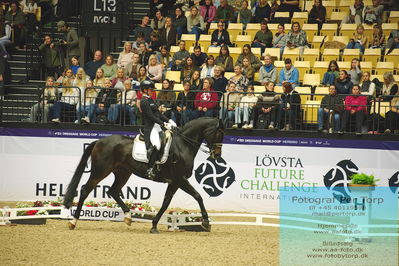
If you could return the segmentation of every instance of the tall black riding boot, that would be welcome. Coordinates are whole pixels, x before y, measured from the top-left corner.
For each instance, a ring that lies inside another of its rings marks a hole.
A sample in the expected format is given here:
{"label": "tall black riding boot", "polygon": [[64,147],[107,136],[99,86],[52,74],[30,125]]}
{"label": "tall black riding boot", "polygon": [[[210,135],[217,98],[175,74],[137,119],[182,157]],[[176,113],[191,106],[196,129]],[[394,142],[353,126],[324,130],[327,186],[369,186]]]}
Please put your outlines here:
{"label": "tall black riding boot", "polygon": [[148,165],[149,167],[147,171],[147,177],[152,180],[153,180],[156,178],[156,174],[157,174],[155,169],[155,162],[158,160],[159,156],[160,151],[155,148],[154,147],[149,157],[149,161]]}

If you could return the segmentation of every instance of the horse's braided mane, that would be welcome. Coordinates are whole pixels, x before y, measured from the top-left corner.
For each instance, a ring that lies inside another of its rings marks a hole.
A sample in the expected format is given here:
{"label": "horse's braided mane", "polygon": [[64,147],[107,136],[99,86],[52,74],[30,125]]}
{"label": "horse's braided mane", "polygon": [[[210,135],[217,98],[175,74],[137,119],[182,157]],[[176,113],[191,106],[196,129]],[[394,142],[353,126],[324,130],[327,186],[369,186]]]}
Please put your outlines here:
{"label": "horse's braided mane", "polygon": [[215,120],[216,122],[216,118],[210,117],[200,117],[202,118],[198,118],[190,121],[186,124],[183,127],[180,131],[182,133],[184,133],[189,130],[192,129],[193,124],[195,124],[201,121],[202,120]]}

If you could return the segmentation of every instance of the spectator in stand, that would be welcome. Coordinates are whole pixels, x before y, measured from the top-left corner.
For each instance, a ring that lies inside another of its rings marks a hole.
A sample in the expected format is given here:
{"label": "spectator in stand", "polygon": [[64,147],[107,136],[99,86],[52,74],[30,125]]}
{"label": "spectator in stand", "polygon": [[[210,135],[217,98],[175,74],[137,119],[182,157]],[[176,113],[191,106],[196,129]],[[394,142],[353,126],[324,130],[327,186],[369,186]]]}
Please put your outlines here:
{"label": "spectator in stand", "polygon": [[93,113],[94,112],[95,104],[96,99],[98,95],[98,92],[96,88],[95,89],[92,80],[88,80],[85,87],[86,87],[85,92],[85,97],[80,101],[82,101],[82,105],[77,107],[77,121],[81,121],[83,123],[90,123],[90,119],[89,115]]}
{"label": "spectator in stand", "polygon": [[247,0],[243,0],[245,1],[242,1],[242,7],[239,12],[239,19],[240,17],[239,23],[241,23],[244,25],[243,29],[245,30],[247,26],[247,24],[251,22],[252,20],[252,13],[250,9],[248,9],[248,7],[249,5]]}
{"label": "spectator in stand", "polygon": [[[181,7],[184,12],[189,11],[190,11],[190,8],[194,5],[194,1],[190,0],[176,0],[175,3],[174,3],[176,7]],[[196,2],[198,2],[197,0]]]}
{"label": "spectator in stand", "polygon": [[229,49],[227,45],[222,45],[224,46],[221,46],[219,54],[216,58],[215,60],[215,64],[218,66],[222,66],[225,72],[233,72],[234,70],[233,65],[233,59],[230,55],[229,53]]}
{"label": "spectator in stand", "polygon": [[[10,59],[11,57],[6,48],[10,43],[11,45],[11,39],[12,29],[9,22],[4,22],[1,18],[0,23],[0,31],[1,35],[0,40],[0,49],[1,53],[0,56],[1,56],[7,59]],[[41,47],[40,45],[39,49]],[[45,36],[46,37],[49,35]]]}
{"label": "spectator in stand", "polygon": [[54,85],[54,77],[48,76],[50,77],[47,77],[45,86],[44,91],[40,96],[41,101],[38,103],[36,103],[31,107],[30,112],[30,116],[28,119],[29,122],[34,122],[41,121],[42,119],[38,116],[42,114],[43,121],[43,122],[47,123],[49,114],[49,110],[53,107],[54,103],[58,98],[58,91],[56,87]]}
{"label": "spectator in stand", "polygon": [[38,9],[38,7],[34,0],[22,0],[20,4],[22,12],[23,12],[26,17],[26,24],[29,32],[30,31],[34,31],[37,24],[36,16]]}
{"label": "spectator in stand", "polygon": [[212,0],[205,0],[205,4],[200,6],[200,15],[203,17],[207,31],[209,28],[211,23],[215,20],[216,14],[216,7],[213,5]]}
{"label": "spectator in stand", "polygon": [[171,70],[172,64],[172,58],[166,46],[164,44],[160,49],[160,53],[157,54],[157,59],[160,64],[161,64],[163,71],[163,78],[166,74],[166,70],[167,71]]}
{"label": "spectator in stand", "polygon": [[352,90],[353,84],[346,70],[341,70],[337,79],[336,79],[334,84],[336,88],[337,92],[337,94],[350,94],[351,90]]}
{"label": "spectator in stand", "polygon": [[273,129],[279,129],[280,111],[280,105],[279,107],[280,96],[274,90],[274,82],[265,82],[265,90],[259,97],[258,95],[258,100],[256,105],[251,115],[251,120],[250,124],[247,128],[253,128],[255,121],[257,129],[266,129],[264,128]]}
{"label": "spectator in stand", "polygon": [[213,55],[209,55],[206,60],[205,65],[202,69],[201,72],[201,76],[200,74],[201,79],[208,78],[212,78],[214,75],[215,65],[215,61]]}
{"label": "spectator in stand", "polygon": [[251,46],[249,44],[245,44],[242,49],[242,55],[241,53],[237,60],[236,65],[238,65],[242,66],[243,59],[244,57],[248,57],[252,66],[255,70],[256,71],[258,71],[262,65],[262,64],[258,57],[253,54],[251,50]]}
{"label": "spectator in stand", "polygon": [[18,6],[17,3],[13,2],[10,5],[10,9],[5,15],[4,20],[11,24],[11,26],[13,30],[13,38],[15,46],[17,46],[21,49],[24,49],[25,39],[24,29],[25,25],[25,16]]}
{"label": "spectator in stand", "polygon": [[220,4],[216,12],[216,20],[218,21],[222,21],[228,25],[228,24],[234,20],[234,10],[232,6],[228,5],[228,1],[226,0],[220,0]]}
{"label": "spectator in stand", "polygon": [[338,78],[340,70],[339,71],[339,67],[336,61],[334,60],[333,60],[329,62],[329,65],[326,73],[324,75],[321,84],[327,86],[334,85],[335,80]]}
{"label": "spectator in stand", "polygon": [[384,133],[386,134],[390,134],[391,133],[395,130],[398,130],[399,128],[399,95],[395,95],[395,97],[391,99],[390,109],[385,115],[385,129]]}
{"label": "spectator in stand", "polygon": [[112,104],[108,112],[108,120],[112,123],[116,123],[119,115],[121,115],[121,123],[124,123],[124,120],[122,120],[124,118],[123,114],[129,114],[129,125],[136,125],[137,107],[137,96],[136,91],[132,89],[132,82],[127,78],[123,83],[124,87],[122,91],[123,92],[120,96],[121,91],[118,91],[117,96],[117,104]]}
{"label": "spectator in stand", "polygon": [[[109,124],[113,124],[117,123],[118,116],[120,119],[120,123],[123,123],[123,116],[121,112],[122,110],[121,108],[125,101],[125,81],[131,81],[126,79],[125,78],[124,80],[123,75],[124,72],[122,68],[120,74],[121,78],[118,78],[118,80],[114,88],[118,88],[118,89],[115,96],[116,98],[115,103],[112,103],[109,107],[109,109],[107,115],[107,120]],[[134,94],[136,94],[135,91]]]}
{"label": "spectator in stand", "polygon": [[142,32],[138,32],[136,36],[136,40],[134,41],[132,45],[133,49],[133,51],[134,53],[139,52],[139,47],[142,42],[146,47],[147,49],[148,47],[148,43],[146,43],[144,39],[144,34]]}
{"label": "spectator in stand", "polygon": [[60,120],[62,111],[73,111],[75,114],[76,106],[79,102],[80,94],[78,89],[74,88],[72,88],[72,84],[70,79],[69,78],[65,78],[62,82],[62,86],[63,86],[60,100],[55,102],[53,107],[52,108],[53,118],[51,121],[55,123],[59,123],[62,121]]}
{"label": "spectator in stand", "polygon": [[394,30],[391,32],[387,41],[387,46],[386,46],[388,50],[387,54],[391,53],[393,50],[399,48],[399,20],[398,23],[398,29]]}
{"label": "spectator in stand", "polygon": [[72,83],[72,86],[77,87],[80,89],[81,97],[82,100],[84,97],[84,93],[86,86],[87,81],[91,79],[85,74],[84,69],[80,67],[81,68],[78,68],[75,78]]}
{"label": "spectator in stand", "polygon": [[296,129],[297,121],[299,118],[300,111],[301,99],[298,93],[293,88],[292,84],[289,82],[283,82],[283,93],[281,96],[281,114],[283,121],[284,126],[283,130],[287,131],[289,130]]}
{"label": "spectator in stand", "polygon": [[381,25],[374,25],[373,28],[373,32],[370,48],[376,49],[380,49],[385,47],[385,36],[382,30],[382,29]]}
{"label": "spectator in stand", "polygon": [[193,112],[194,106],[194,102],[196,93],[190,91],[190,89],[191,85],[189,81],[185,81],[183,84],[183,91],[179,93],[177,98],[176,105],[176,121],[178,125],[183,126],[188,122],[191,120],[192,110]]}
{"label": "spectator in stand", "polygon": [[[54,44],[52,39],[50,35],[45,35],[44,40],[44,42],[39,46],[39,50],[41,54],[43,57],[43,61],[45,69],[45,72],[47,76],[53,76],[51,77],[60,76],[62,73],[62,57],[58,46]],[[11,42],[8,40],[2,39],[5,37],[1,38],[0,39],[0,46],[3,53],[3,44],[7,44],[6,41]],[[7,58],[9,58],[9,54],[5,51]]]}
{"label": "spectator in stand", "polygon": [[105,78],[109,78],[111,81],[116,75],[116,74],[118,67],[114,62],[113,56],[111,55],[107,55],[109,56],[106,56],[105,64],[104,64],[100,67],[102,68],[104,72],[104,76]]}
{"label": "spectator in stand", "polygon": [[270,55],[266,55],[264,58],[264,62],[265,64],[260,68],[259,73],[259,81],[261,84],[262,85],[266,85],[266,83],[271,82],[273,82],[273,86],[277,79],[277,68],[274,66],[273,61]]}
{"label": "spectator in stand", "polygon": [[329,94],[323,97],[321,103],[320,107],[318,110],[318,131],[326,133],[333,133],[333,128],[336,132],[340,130],[340,116],[343,109],[343,98],[337,95],[336,89],[334,85],[329,85]]}
{"label": "spectator in stand", "polygon": [[194,65],[192,56],[191,56],[186,59],[186,62],[183,69],[181,71],[181,76],[180,78],[181,82],[188,80],[190,80],[194,71],[200,69]]}
{"label": "spectator in stand", "polygon": [[111,87],[115,89],[117,89],[123,92],[125,87],[124,83],[127,78],[125,77],[124,70],[123,68],[118,68],[116,77],[115,78],[111,80]]}
{"label": "spectator in stand", "polygon": [[264,20],[261,24],[261,30],[257,32],[252,43],[252,47],[256,47],[261,48],[261,53],[263,54],[266,48],[268,48],[272,47],[273,34],[272,33],[268,28],[267,22],[265,21]]}
{"label": "spectator in stand", "polygon": [[359,83],[361,94],[363,95],[367,95],[372,97],[375,96],[376,91],[375,88],[375,83],[373,83],[370,79],[370,73],[367,71],[366,71],[362,73],[362,79],[360,85]]}
{"label": "spectator in stand", "polygon": [[90,78],[90,79],[94,80],[96,75],[97,70],[105,63],[103,60],[102,56],[102,52],[100,50],[96,50],[94,53],[94,55],[93,60],[89,61],[85,64],[84,69],[86,73]]}
{"label": "spectator in stand", "polygon": [[340,133],[346,132],[348,127],[348,123],[354,119],[356,122],[356,134],[361,134],[362,126],[364,121],[367,114],[367,96],[360,96],[360,89],[359,85],[353,85],[352,92],[353,95],[347,96],[345,98],[345,109],[342,116],[342,123]]}
{"label": "spectator in stand", "polygon": [[[101,122],[107,122],[105,118],[105,117],[107,117],[108,111],[110,107],[112,104],[116,104],[117,100],[117,90],[112,89],[111,86],[111,80],[108,78],[106,78],[104,84],[104,88],[100,90],[96,99],[95,106],[93,114],[90,114],[89,118],[92,123]],[[100,114],[104,118],[100,119],[99,118]]]}
{"label": "spectator in stand", "polygon": [[253,127],[253,121],[249,120],[251,119],[253,110],[257,103],[258,99],[254,94],[254,87],[249,85],[248,89],[248,93],[243,96],[235,110],[235,123],[232,128],[237,128],[239,124],[241,124],[242,121],[242,128],[245,129],[252,129]]}
{"label": "spectator in stand", "polygon": [[81,54],[80,51],[79,41],[77,31],[73,28],[71,28],[68,24],[61,20],[57,24],[58,31],[60,31],[64,32],[64,39],[62,43],[62,44],[66,49],[66,61],[67,63],[71,62],[71,57],[75,56],[79,58]]}
{"label": "spectator in stand", "polygon": [[162,113],[167,117],[172,120],[176,122],[176,116],[174,111],[176,99],[176,94],[173,90],[173,82],[167,79],[166,79],[162,81],[162,90],[158,93],[157,98],[157,102],[159,106],[161,113]]}
{"label": "spectator in stand", "polygon": [[151,18],[155,16],[155,13],[159,10],[164,10],[164,5],[163,0],[151,0],[150,3],[150,8],[149,17]]}
{"label": "spectator in stand", "polygon": [[167,50],[170,50],[170,47],[176,45],[177,37],[177,33],[176,29],[172,24],[172,19],[168,17],[167,19],[166,17],[165,27],[164,29],[160,31],[160,39],[162,44],[166,46]]}
{"label": "spectator in stand", "polygon": [[271,15],[271,8],[269,4],[266,0],[259,0],[259,4],[255,9],[255,13],[253,18],[253,22],[256,23],[269,22]]}
{"label": "spectator in stand", "polygon": [[124,67],[125,72],[125,76],[131,79],[136,79],[139,71],[140,66],[141,68],[140,60],[140,56],[138,53],[134,53],[132,57],[132,61],[126,65],[125,69]]}
{"label": "spectator in stand", "polygon": [[228,84],[228,80],[224,77],[224,70],[222,66],[216,66],[215,68],[213,80],[213,88],[218,94],[218,95],[219,101],[226,90],[227,84]]}
{"label": "spectator in stand", "polygon": [[163,30],[165,26],[166,18],[163,16],[161,11],[159,9],[157,12],[156,10],[155,16],[151,21],[151,25],[152,30],[157,32]]}
{"label": "spectator in stand", "polygon": [[141,65],[147,66],[148,65],[149,57],[150,57],[152,53],[148,51],[146,45],[143,43],[142,42],[139,46],[139,48],[138,53],[140,57],[140,61],[139,61]]}
{"label": "spectator in stand", "polygon": [[151,80],[154,82],[161,82],[162,78],[163,71],[162,70],[162,66],[159,64],[155,55],[151,55],[149,59],[149,63],[147,67],[147,74],[150,80]]}
{"label": "spectator in stand", "polygon": [[395,82],[394,76],[393,76],[392,72],[386,72],[385,74],[384,72],[383,78],[384,80],[382,90],[382,94],[380,97],[381,100],[386,101],[390,101],[392,100],[394,96],[398,94],[398,86]]}
{"label": "spectator in stand", "polygon": [[159,38],[159,33],[157,32],[152,32],[150,38],[151,38],[151,42],[149,43],[148,52],[152,54],[160,53],[159,52],[160,48],[162,45],[162,44]]}
{"label": "spectator in stand", "polygon": [[172,60],[172,70],[176,70],[178,71],[182,70],[186,59],[190,56],[189,52],[186,49],[185,45],[185,41],[182,41],[182,39],[179,43],[179,51],[174,53]]}
{"label": "spectator in stand", "polygon": [[279,24],[278,27],[278,29],[274,37],[273,38],[272,45],[273,43],[273,48],[280,48],[281,50],[280,54],[282,55],[287,42],[287,39],[288,35],[284,32],[285,28],[284,24]]}
{"label": "spectator in stand", "polygon": [[368,38],[364,33],[364,26],[360,24],[358,25],[357,26],[356,31],[353,35],[352,40],[351,38],[346,48],[349,49],[360,49],[360,50],[363,54],[365,47],[366,47],[368,42]]}
{"label": "spectator in stand", "polygon": [[363,0],[355,0],[354,4],[349,6],[349,16],[344,16],[341,22],[341,26],[342,28],[342,24],[354,24],[358,25],[362,23],[363,19],[363,13],[365,8],[364,5]]}
{"label": "spectator in stand", "polygon": [[202,16],[199,14],[198,9],[195,5],[191,9],[191,13],[187,18],[187,29],[188,33],[197,35],[196,36],[197,41],[198,40],[201,33],[202,34],[205,30],[205,24]]}
{"label": "spectator in stand", "polygon": [[[235,115],[236,107],[240,104],[241,94],[237,93],[236,86],[234,83],[229,83],[227,90],[224,94],[224,101],[220,101],[220,105],[219,118],[222,120],[227,120],[227,123],[233,123],[235,122]],[[233,124],[233,128],[237,128],[238,126],[237,124]]]}
{"label": "spectator in stand", "polygon": [[234,73],[236,74],[229,79],[229,83],[233,83],[236,85],[236,89],[238,92],[242,92],[246,91],[249,84],[249,80],[246,76],[242,74],[242,68],[240,65],[236,65],[234,68]]}
{"label": "spectator in stand", "polygon": [[117,63],[117,66],[121,68],[125,68],[128,64],[132,62],[132,58],[134,54],[132,51],[132,46],[131,42],[126,41],[124,44],[123,50],[119,55]]}
{"label": "spectator in stand", "polygon": [[175,17],[173,21],[173,25],[176,29],[177,33],[177,39],[179,40],[181,39],[181,35],[187,32],[187,19],[182,10],[180,7],[177,7],[175,11]]}
{"label": "spectator in stand", "polygon": [[298,22],[293,22],[292,25],[291,30],[287,35],[286,47],[291,48],[299,48],[300,55],[302,58],[304,48],[309,48],[307,41],[306,31],[301,30],[300,25]]}
{"label": "spectator in stand", "polygon": [[249,80],[249,84],[253,84],[254,79],[255,71],[250,63],[250,61],[248,57],[244,57],[243,61],[242,72],[248,79]]}
{"label": "spectator in stand", "polygon": [[298,0],[284,0],[280,1],[280,4],[277,10],[279,12],[288,12],[290,13],[290,17],[292,17],[294,12],[301,12],[299,5],[300,1]]}
{"label": "spectator in stand", "polygon": [[292,64],[292,62],[290,58],[288,58],[284,60],[285,66],[280,72],[279,75],[279,81],[278,85],[283,85],[284,88],[284,83],[288,83],[291,84],[292,88],[294,88],[299,85],[299,72]]}
{"label": "spectator in stand", "polygon": [[217,25],[218,28],[217,29],[213,31],[211,38],[211,46],[214,47],[228,46],[231,45],[229,32],[225,29],[224,28],[224,23],[221,21],[219,21]]}
{"label": "spectator in stand", "polygon": [[149,21],[150,21],[149,17],[145,15],[142,19],[141,24],[135,28],[134,32],[137,37],[139,33],[143,33],[142,34],[144,37],[145,42],[149,43],[150,41],[150,34],[151,34],[153,30],[149,25]]}
{"label": "spectator in stand", "polygon": [[75,56],[73,56],[70,61],[69,63],[74,75],[76,75],[77,74],[77,70],[82,67],[79,64],[79,58]]}
{"label": "spectator in stand", "polygon": [[93,80],[93,86],[98,87],[103,87],[104,85],[105,78],[104,75],[104,71],[101,67],[97,69],[95,77]]}
{"label": "spectator in stand", "polygon": [[191,89],[189,90],[196,91],[201,90],[202,88],[202,82],[200,78],[200,72],[199,70],[195,70],[192,75],[191,80],[190,78]]}
{"label": "spectator in stand", "polygon": [[351,69],[348,71],[347,72],[350,77],[352,82],[354,85],[358,85],[360,83],[360,79],[362,75],[361,67],[360,64],[360,60],[357,58],[353,58],[351,62]]}
{"label": "spectator in stand", "polygon": [[64,79],[69,79],[71,84],[72,84],[73,81],[75,77],[73,73],[72,69],[68,68],[66,68],[61,76],[57,79],[56,83],[60,84],[64,82],[66,80]]}
{"label": "spectator in stand", "polygon": [[323,23],[325,23],[326,15],[326,8],[323,6],[322,1],[323,0],[314,0],[314,4],[312,8],[309,13],[308,22],[310,24],[318,24],[318,30],[321,30]]}
{"label": "spectator in stand", "polygon": [[382,25],[382,17],[384,9],[384,6],[380,4],[380,0],[372,0],[372,6],[366,6],[364,10],[364,14],[363,19],[365,24],[371,25],[376,23],[380,25],[381,23]]}
{"label": "spectator in stand", "polygon": [[138,83],[140,83],[145,80],[150,80],[147,73],[147,68],[145,66],[141,66],[139,69],[139,70],[136,81],[138,81]]}
{"label": "spectator in stand", "polygon": [[207,54],[202,52],[200,46],[195,46],[194,49],[194,53],[191,54],[192,59],[193,57],[193,62],[195,66],[201,69],[205,64],[208,56],[207,55]]}
{"label": "spectator in stand", "polygon": [[203,86],[201,92],[197,92],[196,95],[194,105],[195,108],[192,113],[192,118],[194,119],[200,117],[206,116],[207,117],[213,117],[217,114],[218,97],[217,95],[212,88],[212,81],[214,81],[210,78],[205,78],[203,82]]}

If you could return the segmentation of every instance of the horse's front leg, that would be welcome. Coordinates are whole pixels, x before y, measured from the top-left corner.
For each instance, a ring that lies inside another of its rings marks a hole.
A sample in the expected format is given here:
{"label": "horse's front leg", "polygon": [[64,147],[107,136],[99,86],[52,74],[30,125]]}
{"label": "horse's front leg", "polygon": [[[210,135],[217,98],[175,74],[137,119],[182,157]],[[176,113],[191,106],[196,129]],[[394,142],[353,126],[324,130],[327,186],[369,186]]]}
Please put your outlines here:
{"label": "horse's front leg", "polygon": [[209,222],[209,219],[208,214],[203,203],[203,200],[201,196],[192,186],[187,179],[184,179],[180,184],[180,188],[187,193],[193,197],[198,203],[200,207],[202,215],[203,221],[201,227],[202,225],[203,229],[210,233],[211,229],[211,226]]}
{"label": "horse's front leg", "polygon": [[168,207],[172,199],[178,188],[178,186],[174,183],[168,185],[164,198],[164,200],[160,209],[152,221],[152,227],[150,231],[150,233],[155,234],[159,233],[157,229],[157,225],[161,217]]}

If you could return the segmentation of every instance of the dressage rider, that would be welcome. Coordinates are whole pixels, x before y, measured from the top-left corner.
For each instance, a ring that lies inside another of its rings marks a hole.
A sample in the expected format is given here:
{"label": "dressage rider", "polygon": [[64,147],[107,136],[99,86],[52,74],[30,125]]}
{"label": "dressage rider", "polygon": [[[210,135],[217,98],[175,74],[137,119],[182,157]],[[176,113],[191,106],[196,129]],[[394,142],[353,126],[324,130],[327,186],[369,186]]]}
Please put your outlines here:
{"label": "dressage rider", "polygon": [[153,180],[156,176],[156,172],[154,168],[156,162],[159,158],[161,145],[160,141],[159,134],[162,129],[171,129],[172,127],[176,127],[176,123],[173,120],[169,119],[165,116],[159,111],[159,107],[155,101],[151,97],[152,91],[155,87],[152,81],[144,80],[140,85],[143,96],[141,100],[140,105],[142,111],[143,127],[143,132],[145,140],[147,151],[147,157],[149,161],[148,165],[149,169],[147,171],[147,177]]}

